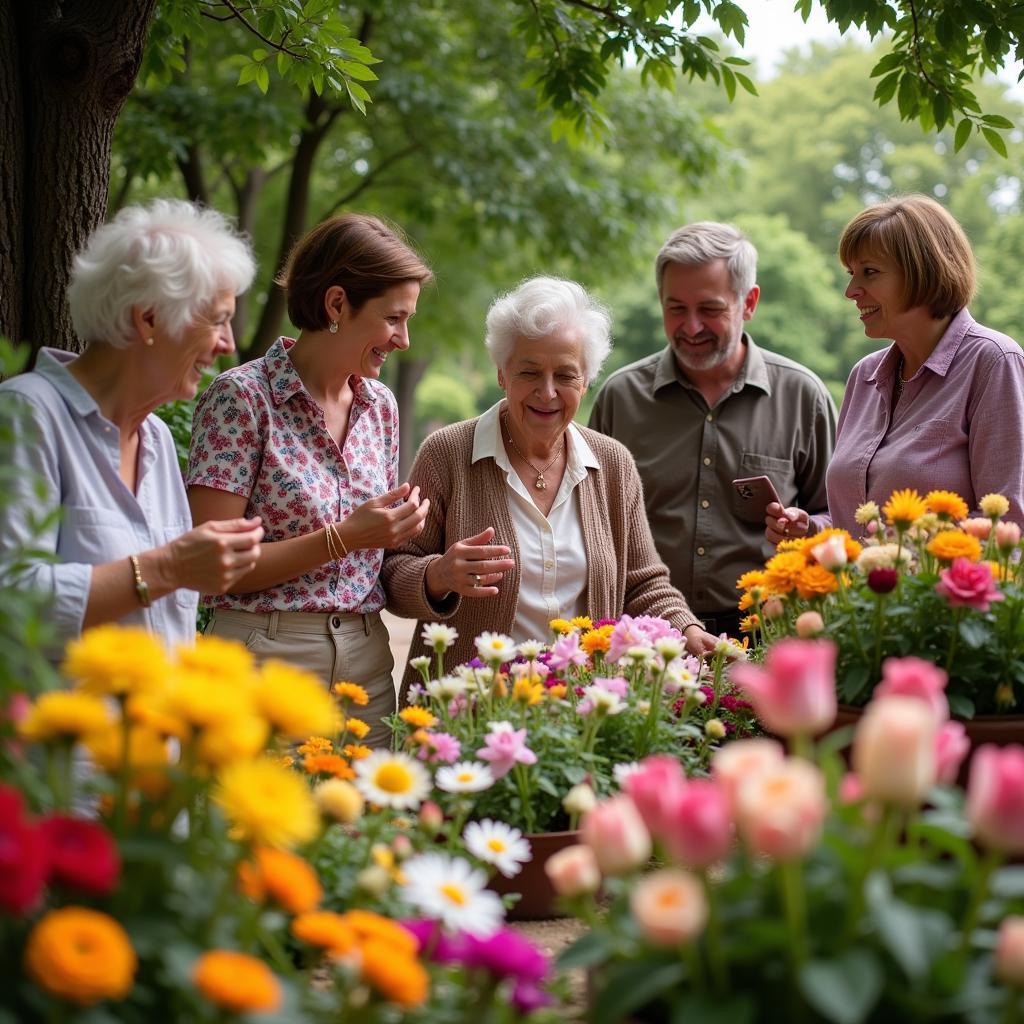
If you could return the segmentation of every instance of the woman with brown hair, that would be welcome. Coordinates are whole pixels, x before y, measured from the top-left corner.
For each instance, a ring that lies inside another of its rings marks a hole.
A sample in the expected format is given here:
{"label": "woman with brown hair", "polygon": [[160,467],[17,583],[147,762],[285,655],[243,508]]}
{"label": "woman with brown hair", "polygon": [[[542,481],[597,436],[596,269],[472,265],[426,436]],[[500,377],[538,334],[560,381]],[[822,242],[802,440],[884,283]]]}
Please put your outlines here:
{"label": "woman with brown hair", "polygon": [[408,324],[430,270],[397,231],[370,215],[346,214],[321,223],[297,243],[278,282],[287,291],[289,318],[299,330],[297,339],[279,338],[262,358],[227,371],[214,381],[197,406],[186,484],[195,523],[244,515],[262,518],[266,531],[261,562],[224,596],[205,595],[214,612],[207,632],[240,640],[259,658],[277,657],[319,674],[327,685],[342,679],[361,684],[371,697],[361,714],[372,724],[368,743],[385,745],[390,733],[380,720],[396,708],[389,637],[378,613],[385,603],[379,578],[384,548],[397,546],[419,534],[429,507],[416,489],[398,481],[398,419],[395,398],[378,379],[389,354],[409,347]]}

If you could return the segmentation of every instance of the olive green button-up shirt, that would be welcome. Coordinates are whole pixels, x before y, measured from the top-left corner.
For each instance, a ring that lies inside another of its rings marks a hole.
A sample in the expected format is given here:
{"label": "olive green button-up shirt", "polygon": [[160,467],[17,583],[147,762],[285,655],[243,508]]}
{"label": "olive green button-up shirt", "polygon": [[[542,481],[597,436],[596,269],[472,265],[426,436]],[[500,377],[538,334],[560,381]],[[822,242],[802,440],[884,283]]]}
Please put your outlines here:
{"label": "olive green button-up shirt", "polygon": [[686,596],[697,615],[713,615],[734,609],[739,595],[734,584],[742,573],[761,566],[775,551],[764,535],[763,508],[752,508],[737,497],[732,479],[762,475],[769,476],[784,505],[797,505],[811,514],[827,510],[825,475],[834,445],[836,408],[823,382],[808,369],[787,358],[761,349],[744,333],[747,357],[735,382],[712,409],[682,372],[670,347],[614,372],[606,381],[596,399],[588,425],[621,441],[633,454],[643,483],[646,508],[657,551],[668,567],[673,585]]}

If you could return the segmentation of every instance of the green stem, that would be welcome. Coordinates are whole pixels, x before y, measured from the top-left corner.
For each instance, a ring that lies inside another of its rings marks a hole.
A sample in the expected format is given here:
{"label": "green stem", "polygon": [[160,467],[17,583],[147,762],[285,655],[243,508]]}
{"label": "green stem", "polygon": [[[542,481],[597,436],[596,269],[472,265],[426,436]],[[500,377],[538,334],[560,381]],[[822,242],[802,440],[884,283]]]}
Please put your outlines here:
{"label": "green stem", "polygon": [[695,941],[689,941],[682,947],[682,954],[689,968],[691,985],[695,991],[702,991],[706,986],[705,976],[698,949]]}
{"label": "green stem", "polygon": [[529,789],[525,766],[517,763],[514,770],[518,790],[523,809],[524,819],[527,827],[526,831],[530,833],[536,833],[536,825],[534,811],[529,796]]}
{"label": "green stem", "polygon": [[945,666],[946,674],[950,674],[957,646],[959,632],[958,628],[964,611],[962,607],[954,610],[950,644]]}
{"label": "green stem", "polygon": [[650,696],[650,706],[643,729],[643,743],[638,746],[637,756],[642,757],[647,755],[655,745],[658,727],[660,720],[661,703],[664,685],[665,668],[662,669],[655,678]]}
{"label": "green stem", "polygon": [[806,914],[806,902],[802,874],[802,866],[800,860],[791,860],[778,863],[778,870],[786,921],[789,934],[789,953],[794,982],[797,978],[801,967],[808,956]]}
{"label": "green stem", "polygon": [[882,854],[887,844],[894,812],[890,805],[884,805],[873,832],[858,875],[854,878],[851,890],[851,895],[844,935],[844,945],[852,944],[856,938],[865,903],[865,884],[868,877],[882,858]]}
{"label": "green stem", "polygon": [[725,658],[725,654],[716,654],[713,666],[713,700],[710,712],[711,717],[715,717],[721,698],[721,691],[723,668]]}
{"label": "green stem", "polygon": [[814,750],[811,738],[806,734],[800,733],[793,736],[789,739],[790,752],[792,756],[800,758],[809,761],[814,761]]}
{"label": "green stem", "polygon": [[703,880],[708,909],[708,916],[705,934],[705,944],[714,988],[716,992],[724,994],[728,991],[728,981],[727,962],[723,954],[722,941],[722,930],[720,902],[716,888],[705,872]]}
{"label": "green stem", "polygon": [[970,953],[973,934],[978,922],[982,905],[988,892],[990,878],[1003,859],[1002,853],[994,849],[988,849],[980,863],[976,882],[964,918],[960,954],[961,961],[965,966]]}
{"label": "green stem", "polygon": [[1006,995],[1006,1000],[1002,1017],[1002,1024],[1019,1024],[1022,1018],[1021,1011],[1022,996],[1020,990],[1013,988],[1007,988]]}

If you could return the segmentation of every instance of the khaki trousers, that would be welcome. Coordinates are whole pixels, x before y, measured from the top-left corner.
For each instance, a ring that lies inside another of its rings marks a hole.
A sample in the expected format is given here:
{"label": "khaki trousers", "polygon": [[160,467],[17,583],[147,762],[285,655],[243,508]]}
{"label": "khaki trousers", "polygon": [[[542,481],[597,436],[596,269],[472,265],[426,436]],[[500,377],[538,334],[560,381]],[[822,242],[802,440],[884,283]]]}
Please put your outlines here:
{"label": "khaki trousers", "polygon": [[379,614],[282,612],[260,613],[215,609],[205,633],[242,642],[260,663],[273,657],[317,674],[328,687],[339,681],[355,682],[366,689],[370,699],[367,707],[349,706],[350,714],[367,722],[372,729],[363,743],[373,747],[390,747],[391,731],[381,720],[396,711],[396,692],[392,676],[394,661],[389,642],[389,634]]}

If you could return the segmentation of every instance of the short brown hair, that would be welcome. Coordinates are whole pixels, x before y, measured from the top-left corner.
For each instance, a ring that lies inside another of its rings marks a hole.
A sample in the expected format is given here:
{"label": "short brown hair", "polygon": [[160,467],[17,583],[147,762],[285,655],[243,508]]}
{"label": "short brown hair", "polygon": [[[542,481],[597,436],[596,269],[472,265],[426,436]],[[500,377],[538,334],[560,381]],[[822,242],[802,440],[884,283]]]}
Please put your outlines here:
{"label": "short brown hair", "polygon": [[965,307],[974,296],[976,287],[976,268],[971,246],[963,230],[953,216],[936,201],[924,195],[910,194],[868,207],[850,221],[844,230],[839,243],[839,258],[848,268],[854,259],[863,259],[872,254],[882,256],[895,262],[904,275],[904,305],[906,309],[924,305],[937,320],[953,315]]}
{"label": "short brown hair", "polygon": [[321,222],[295,244],[281,272],[274,281],[286,291],[289,319],[299,330],[322,330],[328,326],[328,316],[324,306],[324,296],[328,288],[337,285],[345,290],[346,298],[354,310],[360,309],[367,300],[377,297],[394,285],[409,281],[427,282],[432,276],[430,268],[413,249],[399,228],[370,215],[347,213]]}

